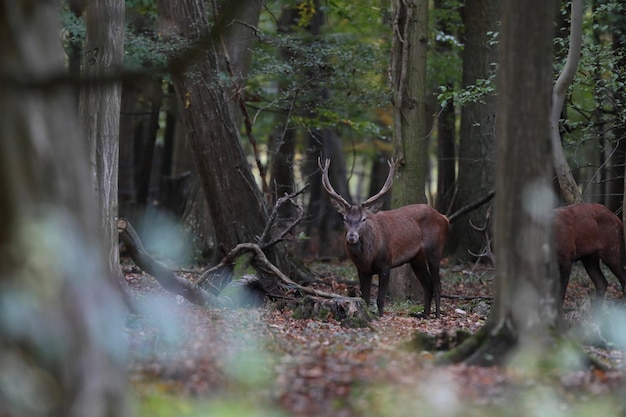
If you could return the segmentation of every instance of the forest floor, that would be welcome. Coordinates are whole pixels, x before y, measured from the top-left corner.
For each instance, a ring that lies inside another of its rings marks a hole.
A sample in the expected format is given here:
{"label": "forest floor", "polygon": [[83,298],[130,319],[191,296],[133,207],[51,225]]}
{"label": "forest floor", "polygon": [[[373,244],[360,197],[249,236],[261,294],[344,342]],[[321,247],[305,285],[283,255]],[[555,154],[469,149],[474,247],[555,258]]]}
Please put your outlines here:
{"label": "forest floor", "polygon": [[[410,303],[391,304],[383,318],[372,321],[370,328],[355,329],[345,328],[335,321],[294,319],[291,311],[278,310],[272,307],[236,310],[208,309],[194,306],[161,288],[156,281],[133,266],[124,266],[125,275],[141,310],[129,318],[127,330],[131,348],[130,375],[137,399],[139,416],[338,416],[539,416],[617,416],[626,413],[624,348],[586,346],[585,350],[608,369],[557,371],[504,368],[481,368],[458,365],[436,366],[432,360],[439,354],[437,348],[426,350],[414,342],[419,331],[436,337],[444,344],[460,329],[474,333],[485,323],[492,290],[493,270],[479,266],[467,265],[442,267],[442,294],[456,298],[442,298],[442,318],[424,320],[413,316],[417,306]],[[566,318],[576,336],[587,336],[599,327],[586,317],[593,286],[582,270],[577,269],[568,289],[565,306]],[[354,272],[350,263],[311,263],[310,268],[320,275],[318,288],[346,295]],[[611,279],[607,305],[620,304],[618,287]],[[618,336],[626,337],[623,317],[611,320]],[[610,311],[622,311],[616,307],[610,307]]]}

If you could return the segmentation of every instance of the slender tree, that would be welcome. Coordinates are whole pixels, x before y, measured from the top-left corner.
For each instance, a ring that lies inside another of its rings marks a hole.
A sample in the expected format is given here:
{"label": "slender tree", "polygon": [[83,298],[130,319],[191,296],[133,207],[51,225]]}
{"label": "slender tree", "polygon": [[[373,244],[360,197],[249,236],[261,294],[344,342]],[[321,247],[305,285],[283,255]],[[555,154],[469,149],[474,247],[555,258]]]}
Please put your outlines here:
{"label": "slender tree", "polygon": [[[392,56],[391,68],[394,112],[394,127],[393,138],[394,158],[398,158],[397,172],[392,193],[392,209],[409,204],[427,202],[425,191],[428,161],[427,155],[428,133],[426,88],[427,76],[426,60],[428,43],[428,0],[411,1],[405,0],[393,1],[394,9]],[[421,287],[411,286],[416,280],[409,266],[393,269],[390,287],[390,295],[396,299],[403,299],[412,292],[412,298],[420,299]]]}
{"label": "slender tree", "polygon": [[[495,145],[496,98],[494,93],[488,93],[479,99],[463,104],[461,112],[461,118],[456,195],[452,212],[470,203],[494,189],[495,179]],[[462,88],[469,88],[480,83],[484,86],[488,85],[486,81],[492,78],[498,58],[497,48],[492,35],[499,30],[499,0],[466,0],[462,12],[464,26],[462,39],[464,47],[462,55],[463,63]],[[471,256],[468,250],[474,253],[480,253],[484,244],[482,234],[476,232],[470,226],[469,219],[475,224],[484,223],[488,206],[486,205],[469,213],[453,224],[449,240],[449,248],[457,259],[467,259]]]}
{"label": "slender tree", "polygon": [[[453,100],[448,100],[437,113],[436,123],[437,133],[437,181],[436,198],[434,204],[435,208],[442,213],[450,213],[454,201],[456,185],[456,145],[457,141],[456,124],[456,108]],[[457,17],[461,2],[457,0],[434,0],[436,38],[435,43],[435,57],[448,67],[453,55],[454,57],[453,46],[460,33]],[[444,77],[438,77],[430,83],[434,83],[433,88],[436,92],[443,85],[450,90],[454,89],[455,80],[454,71],[437,71],[444,73]],[[432,98],[433,102],[437,96],[433,94]],[[439,107],[434,104],[433,109]]]}
{"label": "slender tree", "polygon": [[578,66],[582,45],[582,23],[584,4],[583,0],[573,0],[572,4],[570,34],[570,42],[568,54],[565,65],[554,86],[552,94],[552,104],[550,114],[550,129],[553,152],[553,160],[554,168],[560,187],[562,196],[567,204],[579,203],[583,201],[582,196],[573,177],[563,150],[559,123],[568,89],[572,83]]}

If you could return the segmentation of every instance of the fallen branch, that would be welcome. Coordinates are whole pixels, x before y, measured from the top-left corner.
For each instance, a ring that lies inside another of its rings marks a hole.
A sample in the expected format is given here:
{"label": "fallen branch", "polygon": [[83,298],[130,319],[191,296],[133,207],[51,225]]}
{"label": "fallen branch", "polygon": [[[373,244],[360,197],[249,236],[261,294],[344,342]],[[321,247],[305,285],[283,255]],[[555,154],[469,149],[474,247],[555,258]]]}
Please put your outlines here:
{"label": "fallen branch", "polygon": [[[367,326],[371,318],[366,306],[362,299],[335,294],[300,285],[287,276],[267,258],[264,250],[285,239],[303,218],[303,208],[293,199],[305,190],[303,189],[279,198],[274,207],[263,232],[257,239],[257,243],[240,243],[227,253],[218,264],[205,271],[195,283],[178,276],[166,266],[149,255],[127,219],[118,220],[118,229],[122,240],[128,247],[131,258],[142,269],[154,277],[165,289],[182,296],[191,303],[202,306],[233,307],[251,304],[258,305],[259,298],[286,301],[303,317],[326,319],[330,316],[351,327],[360,327]],[[285,203],[293,204],[298,210],[298,216],[273,238],[270,234],[279,209]],[[235,259],[248,253],[252,254],[254,262],[250,262],[256,271],[256,275],[251,275],[232,281]],[[232,298],[219,295],[226,286],[222,283],[228,283],[229,288],[236,288],[236,292]]]}
{"label": "fallen branch", "polygon": [[471,300],[478,299],[493,300],[493,296],[471,296],[453,295],[449,295],[441,294],[441,298],[453,299],[462,300]]}
{"label": "fallen branch", "polygon": [[229,297],[218,297],[200,287],[184,278],[178,276],[169,268],[164,264],[153,258],[145,249],[138,235],[128,220],[120,217],[117,222],[118,231],[121,240],[126,246],[130,257],[137,266],[155,278],[163,288],[169,291],[181,296],[193,304],[202,306],[229,307],[233,304]]}

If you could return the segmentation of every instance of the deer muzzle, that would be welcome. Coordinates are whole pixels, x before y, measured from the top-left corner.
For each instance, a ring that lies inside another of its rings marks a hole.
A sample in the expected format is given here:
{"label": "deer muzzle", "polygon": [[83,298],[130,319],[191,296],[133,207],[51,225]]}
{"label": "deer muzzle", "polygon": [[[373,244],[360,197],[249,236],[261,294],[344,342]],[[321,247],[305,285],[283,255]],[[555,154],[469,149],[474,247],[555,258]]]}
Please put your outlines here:
{"label": "deer muzzle", "polygon": [[346,235],[346,241],[350,244],[355,244],[359,241],[359,237],[358,233],[353,231],[349,231]]}

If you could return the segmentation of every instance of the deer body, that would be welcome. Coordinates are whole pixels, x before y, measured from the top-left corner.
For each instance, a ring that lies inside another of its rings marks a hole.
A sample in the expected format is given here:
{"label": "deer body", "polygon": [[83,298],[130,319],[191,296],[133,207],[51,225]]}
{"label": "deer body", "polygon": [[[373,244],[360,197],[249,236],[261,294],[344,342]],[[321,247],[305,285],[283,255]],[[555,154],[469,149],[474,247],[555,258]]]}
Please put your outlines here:
{"label": "deer body", "polygon": [[562,298],[564,299],[571,271],[572,263],[577,260],[581,260],[587,273],[594,284],[596,291],[596,301],[603,301],[608,283],[600,268],[600,259],[607,266],[618,279],[624,292],[626,288],[626,272],[623,267],[622,260],[622,253],[624,249],[623,227],[620,219],[606,207],[600,204],[588,203],[581,203],[555,209],[554,226],[556,243],[555,244],[560,274]]}
{"label": "deer body", "polygon": [[346,230],[345,249],[358,271],[361,295],[365,302],[369,305],[372,276],[378,274],[379,280],[377,303],[379,317],[383,315],[390,269],[408,263],[411,267],[424,289],[424,318],[429,316],[433,297],[435,300],[436,317],[440,317],[440,302],[441,288],[439,272],[439,265],[449,228],[448,219],[433,208],[425,204],[415,204],[388,211],[378,212],[380,197],[391,187],[394,164],[390,163],[390,171],[386,182],[380,192],[358,205],[350,204],[335,192],[328,179],[328,160],[322,168],[324,187],[329,194],[334,206],[343,217]]}

